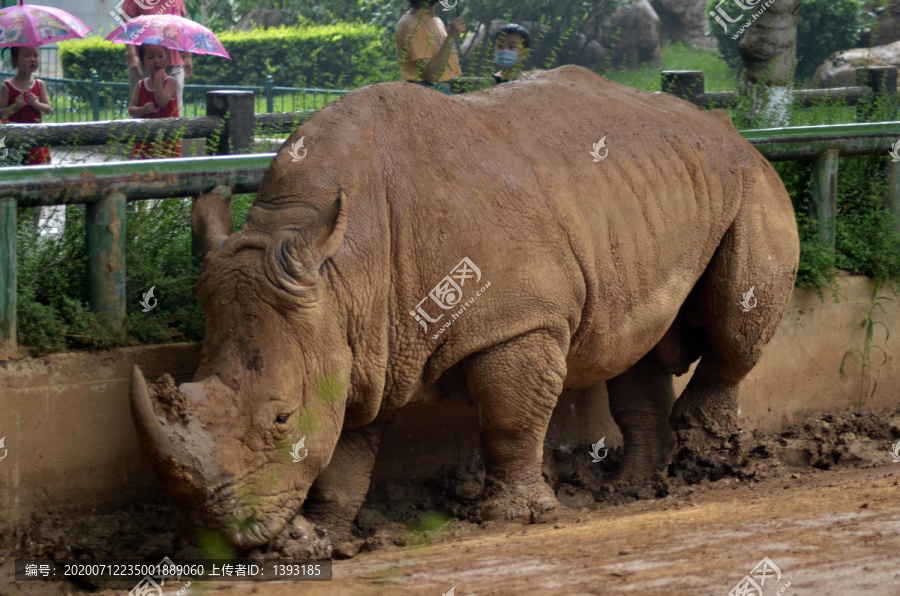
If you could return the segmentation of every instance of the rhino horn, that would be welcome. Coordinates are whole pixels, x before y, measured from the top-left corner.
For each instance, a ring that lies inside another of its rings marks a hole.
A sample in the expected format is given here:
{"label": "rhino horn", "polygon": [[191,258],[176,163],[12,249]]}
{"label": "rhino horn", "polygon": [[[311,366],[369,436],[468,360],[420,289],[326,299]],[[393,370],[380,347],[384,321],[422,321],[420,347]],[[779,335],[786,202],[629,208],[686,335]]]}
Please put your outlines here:
{"label": "rhino horn", "polygon": [[347,207],[343,192],[325,211],[317,214],[311,231],[283,231],[274,235],[271,249],[269,253],[268,266],[270,273],[282,288],[294,294],[301,295],[316,285],[322,264],[336,253],[342,244],[347,223]]}
{"label": "rhino horn", "polygon": [[135,365],[132,376],[130,401],[133,420],[144,448],[150,457],[151,463],[163,482],[165,490],[174,497],[186,503],[198,504],[208,499],[216,489],[226,483],[226,477],[214,459],[214,445],[213,438],[193,415],[173,422],[158,414],[154,399],[150,395],[147,382],[139,367]]}

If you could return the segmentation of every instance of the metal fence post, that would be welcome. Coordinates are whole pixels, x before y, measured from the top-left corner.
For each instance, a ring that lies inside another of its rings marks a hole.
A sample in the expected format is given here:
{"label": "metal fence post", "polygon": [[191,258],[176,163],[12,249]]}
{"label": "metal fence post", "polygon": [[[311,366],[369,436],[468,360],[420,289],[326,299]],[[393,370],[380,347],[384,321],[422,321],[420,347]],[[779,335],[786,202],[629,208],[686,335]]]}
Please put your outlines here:
{"label": "metal fence post", "polygon": [[872,117],[879,102],[886,102],[886,108],[889,114],[888,120],[896,119],[897,101],[897,67],[890,67],[873,66],[856,69],[856,85],[870,87],[874,93],[872,103],[862,102],[857,105],[857,121],[862,122],[866,121]]}
{"label": "metal fence post", "polygon": [[839,153],[838,149],[829,149],[821,154],[814,162],[811,187],[811,194],[820,244],[834,248],[835,244],[836,216],[836,202],[838,175]]}
{"label": "metal fence post", "polygon": [[705,87],[703,71],[682,70],[684,71],[661,71],[661,88],[662,92],[671,94],[695,104],[701,107],[705,107]]}
{"label": "metal fence post", "polygon": [[91,91],[92,101],[93,121],[100,121],[99,91],[99,78],[96,70],[91,70]]}
{"label": "metal fence post", "polygon": [[86,235],[88,258],[87,276],[89,302],[92,310],[103,323],[116,330],[121,330],[125,319],[125,284],[126,196],[121,193],[111,193],[100,200],[87,205],[86,214]]}
{"label": "metal fence post", "polygon": [[265,85],[265,92],[267,107],[267,113],[274,113],[274,81],[272,75],[267,75]]}
{"label": "metal fence post", "polygon": [[207,116],[220,116],[224,120],[217,144],[210,146],[208,139],[207,153],[218,155],[235,154],[245,152],[251,147],[255,126],[255,106],[254,93],[250,91],[237,91],[225,90],[207,92]]}
{"label": "metal fence post", "polygon": [[16,346],[16,327],[17,267],[16,242],[17,218],[17,200],[8,198],[0,198],[0,354],[7,350],[14,351]]}

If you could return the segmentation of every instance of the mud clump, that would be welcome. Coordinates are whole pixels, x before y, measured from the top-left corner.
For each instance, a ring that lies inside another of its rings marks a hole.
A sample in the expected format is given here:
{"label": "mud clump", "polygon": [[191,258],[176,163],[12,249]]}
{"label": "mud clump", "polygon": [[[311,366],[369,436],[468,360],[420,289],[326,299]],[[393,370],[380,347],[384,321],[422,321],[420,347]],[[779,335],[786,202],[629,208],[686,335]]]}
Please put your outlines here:
{"label": "mud clump", "polygon": [[617,470],[617,462],[623,460],[623,450],[619,448],[600,464],[590,464],[586,454],[570,454],[571,449],[559,446],[552,450],[553,466],[558,475],[554,478],[548,475],[559,495],[564,494],[564,501],[580,491],[590,492],[600,502],[620,503],[683,494],[693,485],[731,479],[741,482],[755,482],[814,469],[827,470],[855,467],[866,467],[890,462],[891,443],[900,438],[900,411],[878,415],[869,411],[860,413],[846,412],[830,413],[815,419],[795,424],[779,432],[751,433],[740,431],[724,441],[718,449],[698,451],[682,446],[676,449],[671,462],[663,472],[654,474],[648,482],[621,484],[611,482]]}
{"label": "mud clump", "polygon": [[179,391],[173,378],[168,374],[164,374],[154,383],[148,385],[148,390],[152,403],[156,404],[157,413],[164,415],[168,423],[187,422],[191,409],[187,397]]}

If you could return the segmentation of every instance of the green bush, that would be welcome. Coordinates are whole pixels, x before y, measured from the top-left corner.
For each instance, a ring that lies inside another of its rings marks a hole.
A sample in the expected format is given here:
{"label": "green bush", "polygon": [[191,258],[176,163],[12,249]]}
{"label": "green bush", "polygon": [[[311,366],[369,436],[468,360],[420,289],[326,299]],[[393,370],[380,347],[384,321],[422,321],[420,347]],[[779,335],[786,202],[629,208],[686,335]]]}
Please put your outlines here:
{"label": "green bush", "polygon": [[[862,10],[859,0],[801,0],[798,28],[798,39],[796,79],[804,79],[812,76],[820,64],[833,53],[854,47],[858,41]],[[708,16],[711,29],[717,39],[721,55],[732,68],[741,69],[742,63],[738,49],[741,38],[731,39],[746,21],[730,24],[727,33],[712,17]],[[721,6],[731,18],[737,18],[741,9],[731,1]],[[720,0],[708,0],[707,14],[715,10]],[[748,11],[744,13],[747,18],[753,13]]]}
{"label": "green bush", "polygon": [[[20,208],[17,239],[19,248],[17,322],[19,343],[31,347],[36,354],[67,349],[102,349],[130,344],[203,339],[204,317],[196,297],[196,286],[200,271],[191,261],[190,199],[167,199],[159,201],[130,202],[127,207],[126,268],[126,317],[124,333],[113,333],[103,326],[90,311],[85,282],[87,255],[85,243],[85,210],[83,206],[66,207],[65,223],[59,231],[40,229],[35,223],[36,210],[29,208]],[[254,195],[237,195],[233,200],[235,229],[242,227]],[[142,296],[153,286],[156,307],[145,313],[140,304]]]}
{"label": "green bush", "polygon": [[883,160],[877,157],[841,158],[839,167],[835,250],[819,244],[817,226],[810,207],[811,203],[810,183],[812,172],[811,164],[807,162],[778,162],[774,163],[791,197],[797,220],[801,243],[801,250],[797,284],[800,288],[820,290],[824,287],[833,287],[838,269],[884,281],[900,280],[900,240],[894,216],[883,207],[888,185],[882,166]]}
{"label": "green bush", "polygon": [[[224,32],[217,35],[231,56],[231,61],[218,56],[194,55],[194,75],[187,83],[199,85],[264,85],[267,75],[271,74],[276,86],[350,87],[399,77],[394,59],[394,49],[382,28],[360,24],[340,23],[326,26],[303,25],[299,26]],[[59,54],[65,78],[90,80],[90,70],[97,70],[100,81],[128,81],[123,45],[108,42],[98,37],[59,42]]]}

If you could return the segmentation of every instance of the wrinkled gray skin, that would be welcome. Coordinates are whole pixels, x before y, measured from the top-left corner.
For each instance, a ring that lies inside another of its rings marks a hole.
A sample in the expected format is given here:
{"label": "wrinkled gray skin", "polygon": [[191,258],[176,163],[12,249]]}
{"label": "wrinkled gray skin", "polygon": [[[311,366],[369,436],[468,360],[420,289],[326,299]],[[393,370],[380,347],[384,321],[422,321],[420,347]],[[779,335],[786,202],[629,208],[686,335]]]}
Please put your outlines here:
{"label": "wrinkled gray skin", "polygon": [[[563,67],[526,80],[467,95],[448,97],[419,86],[397,83],[367,86],[318,111],[295,132],[270,166],[244,228],[233,234],[229,206],[213,195],[199,198],[192,218],[208,252],[198,293],[207,318],[201,361],[193,383],[148,385],[136,368],[131,392],[135,422],[154,467],[177,504],[183,529],[195,542],[203,529],[219,532],[240,551],[270,541],[305,503],[306,518],[345,535],[365,496],[382,428],[404,406],[446,393],[477,405],[487,481],[480,507],[482,519],[549,519],[558,503],[541,476],[542,443],[559,392],[608,381],[612,413],[625,437],[624,479],[642,478],[667,464],[678,432],[684,444],[708,447],[736,430],[737,389],[774,333],[792,291],[800,248],[790,199],[772,166],[735,132],[726,116],[707,113],[674,98],[620,86],[578,67]],[[427,296],[467,256],[481,274],[466,280],[458,306],[445,311]],[[701,357],[686,391],[675,401],[671,378]],[[410,312],[421,306],[430,318],[444,317],[424,330]],[[303,136],[308,155],[294,163],[287,150]],[[308,456],[295,464],[288,451],[304,436]],[[745,313],[738,301],[754,285],[757,307]],[[589,151],[604,136],[606,140],[596,162]],[[457,313],[452,325],[433,337]]]}

